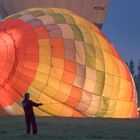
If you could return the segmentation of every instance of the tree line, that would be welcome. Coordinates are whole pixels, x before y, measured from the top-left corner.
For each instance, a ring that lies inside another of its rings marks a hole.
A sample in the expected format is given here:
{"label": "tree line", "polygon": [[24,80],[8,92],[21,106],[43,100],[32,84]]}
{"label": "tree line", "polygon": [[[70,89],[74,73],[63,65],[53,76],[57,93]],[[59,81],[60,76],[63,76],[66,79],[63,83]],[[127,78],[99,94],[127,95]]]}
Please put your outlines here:
{"label": "tree line", "polygon": [[127,64],[130,71],[133,77],[136,87],[136,89],[138,97],[138,106],[140,106],[140,59],[136,68],[134,61],[131,59],[128,64],[128,62],[125,63]]}

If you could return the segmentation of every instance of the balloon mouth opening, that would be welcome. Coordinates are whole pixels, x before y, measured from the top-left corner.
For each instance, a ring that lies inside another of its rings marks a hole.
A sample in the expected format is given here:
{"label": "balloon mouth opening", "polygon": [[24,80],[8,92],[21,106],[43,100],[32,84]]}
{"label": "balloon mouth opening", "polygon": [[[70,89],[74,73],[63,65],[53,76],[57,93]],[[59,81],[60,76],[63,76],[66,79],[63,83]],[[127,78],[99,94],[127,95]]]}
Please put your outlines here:
{"label": "balloon mouth opening", "polygon": [[15,48],[14,41],[11,35],[4,31],[0,31],[0,87],[4,87],[10,77],[11,73],[12,73],[15,61]]}

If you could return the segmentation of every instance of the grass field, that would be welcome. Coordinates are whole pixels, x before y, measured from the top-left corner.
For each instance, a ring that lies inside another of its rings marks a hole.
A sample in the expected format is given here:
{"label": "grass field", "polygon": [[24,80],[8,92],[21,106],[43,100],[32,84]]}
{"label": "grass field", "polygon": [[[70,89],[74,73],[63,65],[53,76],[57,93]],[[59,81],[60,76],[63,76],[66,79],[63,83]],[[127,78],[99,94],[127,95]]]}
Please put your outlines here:
{"label": "grass field", "polygon": [[78,118],[48,117],[37,117],[38,129],[38,134],[36,135],[25,135],[25,128],[24,117],[9,117],[5,116],[7,117],[0,117],[0,140],[140,140],[140,119],[113,119],[93,118]]}

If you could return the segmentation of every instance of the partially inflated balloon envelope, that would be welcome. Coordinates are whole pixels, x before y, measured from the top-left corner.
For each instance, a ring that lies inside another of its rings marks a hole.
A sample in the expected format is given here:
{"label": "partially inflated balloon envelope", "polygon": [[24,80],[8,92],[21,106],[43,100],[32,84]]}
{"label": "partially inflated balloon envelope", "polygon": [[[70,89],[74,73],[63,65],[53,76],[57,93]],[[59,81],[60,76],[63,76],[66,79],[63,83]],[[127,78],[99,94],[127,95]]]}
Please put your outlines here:
{"label": "partially inflated balloon envelope", "polygon": [[49,9],[40,9],[28,9],[8,17],[0,22],[0,96],[0,114],[18,115],[23,114],[23,111],[21,105],[22,96],[26,91],[30,93],[32,100],[43,103],[44,105],[35,109],[36,114],[42,116],[58,116],[81,117],[102,117],[125,118],[131,118],[136,117],[136,98],[135,87],[132,79],[127,67],[111,43],[107,40],[99,29],[94,25],[71,12],[63,9],[57,9],[53,8]]}

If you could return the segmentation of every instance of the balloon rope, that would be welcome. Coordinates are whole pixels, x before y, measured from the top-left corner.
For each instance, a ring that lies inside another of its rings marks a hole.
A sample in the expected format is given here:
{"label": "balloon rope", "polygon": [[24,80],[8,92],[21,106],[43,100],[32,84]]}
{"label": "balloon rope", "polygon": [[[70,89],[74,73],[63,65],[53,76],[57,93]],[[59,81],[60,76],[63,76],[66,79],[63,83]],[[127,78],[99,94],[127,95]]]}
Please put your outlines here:
{"label": "balloon rope", "polygon": [[[90,100],[76,101],[66,102],[62,102],[58,103],[60,102],[56,103],[46,103],[42,105],[44,105],[57,104],[64,104],[75,103],[79,104],[80,103],[90,104],[90,102],[94,101],[93,102],[95,101],[99,101],[100,103],[101,99],[97,100],[98,99],[95,100]],[[122,98],[125,99],[130,99],[128,98]],[[89,103],[87,103],[88,101]],[[113,100],[113,99],[112,98],[112,100]],[[115,99],[114,98],[114,100],[115,100]],[[127,102],[128,102],[128,101],[127,100]]]}
{"label": "balloon rope", "polygon": [[[77,101],[74,101],[70,102],[66,102],[54,103],[46,103],[42,105],[56,104],[63,104],[67,103],[65,104],[70,103],[77,103]],[[88,102],[93,101],[95,100],[86,100],[85,101],[81,101],[78,103],[84,102]],[[97,101],[96,99],[95,101]]]}

